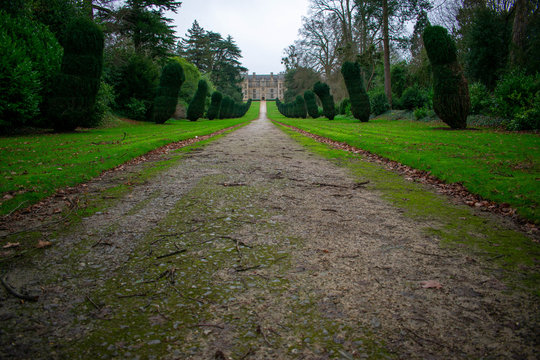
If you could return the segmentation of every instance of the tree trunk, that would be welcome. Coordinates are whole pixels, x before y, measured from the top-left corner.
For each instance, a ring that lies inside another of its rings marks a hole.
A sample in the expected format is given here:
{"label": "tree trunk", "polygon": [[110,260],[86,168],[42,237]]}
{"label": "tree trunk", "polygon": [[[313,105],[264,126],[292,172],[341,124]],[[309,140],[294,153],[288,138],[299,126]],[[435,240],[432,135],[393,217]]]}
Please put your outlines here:
{"label": "tree trunk", "polygon": [[384,59],[384,77],[385,91],[388,101],[391,109],[392,107],[392,94],[391,83],[390,60],[389,37],[389,25],[388,2],[387,0],[383,0],[383,37]]}
{"label": "tree trunk", "polygon": [[524,46],[526,33],[527,21],[527,0],[516,0],[514,7],[515,13],[512,32],[512,42],[510,52],[510,59],[512,67],[516,67],[524,65],[525,58],[524,57]]}

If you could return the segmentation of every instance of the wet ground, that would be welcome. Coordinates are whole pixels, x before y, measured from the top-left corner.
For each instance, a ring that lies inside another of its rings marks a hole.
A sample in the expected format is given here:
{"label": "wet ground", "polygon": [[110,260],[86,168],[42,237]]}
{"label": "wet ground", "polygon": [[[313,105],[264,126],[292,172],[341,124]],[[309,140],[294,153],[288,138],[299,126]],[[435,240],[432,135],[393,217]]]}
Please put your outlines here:
{"label": "wet ground", "polygon": [[[126,183],[128,176],[149,169],[136,166],[89,184],[85,198],[115,198],[70,227],[57,220],[45,231],[20,234],[52,242],[50,247],[2,262],[4,283],[30,299],[22,300],[2,288],[0,295],[0,358],[82,358],[249,359],[476,358],[535,359],[538,353],[538,298],[527,288],[508,281],[509,274],[481,256],[457,246],[444,245],[435,220],[410,216],[382,195],[370,173],[337,164],[311,152],[266,119],[263,102],[260,120],[173,159],[174,163],[120,194],[103,196],[104,184]],[[24,230],[37,219],[19,219],[12,229]],[[489,227],[496,226],[498,219],[479,216],[478,221]],[[448,212],[457,214],[464,210],[448,203]],[[488,239],[480,227],[474,236]]]}

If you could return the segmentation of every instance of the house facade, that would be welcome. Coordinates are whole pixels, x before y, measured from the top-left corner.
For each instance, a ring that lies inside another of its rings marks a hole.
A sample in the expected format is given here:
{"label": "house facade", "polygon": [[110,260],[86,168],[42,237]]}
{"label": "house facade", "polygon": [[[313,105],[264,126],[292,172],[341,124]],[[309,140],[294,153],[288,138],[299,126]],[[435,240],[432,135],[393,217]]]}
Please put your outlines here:
{"label": "house facade", "polygon": [[254,100],[272,100],[278,98],[283,101],[284,91],[284,74],[279,74],[275,75],[271,72],[270,75],[258,75],[254,73],[251,75],[245,74],[242,84],[242,88],[243,100],[246,101],[250,98]]}

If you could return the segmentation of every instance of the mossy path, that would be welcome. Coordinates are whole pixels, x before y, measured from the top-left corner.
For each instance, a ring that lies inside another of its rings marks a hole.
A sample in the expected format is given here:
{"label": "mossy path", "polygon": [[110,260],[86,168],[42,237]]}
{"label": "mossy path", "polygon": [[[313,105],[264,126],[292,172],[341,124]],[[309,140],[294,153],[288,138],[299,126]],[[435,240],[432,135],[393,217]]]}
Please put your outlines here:
{"label": "mossy path", "polygon": [[[9,284],[39,294],[38,302],[23,302],[2,290],[0,313],[0,358],[139,359],[265,359],[458,358],[534,358],[538,345],[538,245],[522,234],[510,229],[497,218],[489,218],[464,207],[449,204],[448,200],[349,154],[327,148],[274,125],[265,117],[264,104],[259,120],[220,139],[134,171],[131,177],[116,177],[117,186],[108,187],[107,198],[114,197],[114,202],[91,202],[96,210],[66,229],[62,224],[46,233],[21,233],[5,239],[23,242],[46,236],[53,246],[2,263],[1,268]],[[143,179],[126,190],[122,186],[143,175]]]}

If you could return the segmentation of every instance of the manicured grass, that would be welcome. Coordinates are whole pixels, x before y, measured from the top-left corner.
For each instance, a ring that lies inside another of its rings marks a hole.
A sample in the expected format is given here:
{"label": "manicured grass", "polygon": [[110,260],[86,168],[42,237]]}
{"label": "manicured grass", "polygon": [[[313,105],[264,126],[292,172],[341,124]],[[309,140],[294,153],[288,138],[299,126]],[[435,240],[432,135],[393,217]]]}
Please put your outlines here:
{"label": "manicured grass", "polygon": [[428,123],[405,120],[389,120],[383,116],[366,123],[361,123],[356,120],[341,118],[330,121],[324,118],[315,119],[287,119],[278,112],[275,103],[268,102],[267,106],[269,118],[333,140],[343,142],[415,168],[431,172],[431,174],[448,183],[455,182],[462,183],[468,190],[485,198],[500,203],[507,203],[518,210],[519,215],[540,224],[540,136],[533,134],[499,132],[489,129],[455,131],[448,128],[442,123]]}
{"label": "manicured grass", "polygon": [[259,112],[259,102],[254,102],[246,115],[240,119],[204,120],[193,122],[185,120],[169,120],[164,126],[151,123],[134,123],[122,122],[116,127],[90,130],[64,134],[53,134],[7,137],[0,137],[0,214],[6,214],[18,207],[26,207],[54,193],[57,189],[82,183],[98,175],[105,170],[110,169],[161,146],[174,142],[205,135],[258,118]]}

